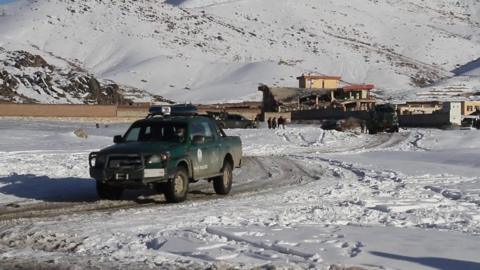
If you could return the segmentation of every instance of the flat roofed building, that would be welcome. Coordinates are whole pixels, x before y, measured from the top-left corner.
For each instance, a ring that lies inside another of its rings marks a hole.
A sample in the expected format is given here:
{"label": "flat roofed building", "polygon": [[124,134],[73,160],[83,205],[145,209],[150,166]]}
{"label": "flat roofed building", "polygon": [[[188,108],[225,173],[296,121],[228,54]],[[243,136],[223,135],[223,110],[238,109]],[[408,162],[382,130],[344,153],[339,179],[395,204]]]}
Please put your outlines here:
{"label": "flat roofed building", "polygon": [[263,93],[262,112],[280,112],[304,110],[325,109],[339,109],[345,111],[366,111],[371,109],[375,104],[375,97],[370,94],[370,91],[376,87],[372,84],[352,84],[344,86],[340,86],[341,76],[328,76],[307,74],[303,74],[298,78],[299,82],[299,88],[289,87],[270,87],[264,84],[257,89]]}
{"label": "flat roofed building", "polygon": [[302,74],[302,76],[296,78],[299,82],[299,88],[318,89],[335,89],[339,88],[341,77],[337,76],[332,76],[314,75]]}
{"label": "flat roofed building", "polygon": [[439,101],[411,101],[404,104],[397,105],[397,110],[398,110],[400,115],[425,114],[432,114],[433,112],[441,110],[443,106],[443,102]]}
{"label": "flat roofed building", "polygon": [[263,85],[257,89],[263,93],[262,106],[262,112],[277,112],[298,110],[310,105],[307,105],[310,101],[314,104],[319,102],[319,96],[325,97],[329,97],[329,92],[322,89],[316,90],[300,88],[288,87],[271,87]]}
{"label": "flat roofed building", "polygon": [[353,85],[345,88],[325,89],[312,89],[285,87],[271,87],[264,85],[257,89],[263,93],[262,112],[277,112],[299,110],[309,110],[314,109],[339,108],[345,111],[365,111],[371,109],[375,104],[375,98],[370,95],[369,91],[374,88],[374,85]]}
{"label": "flat roofed building", "polygon": [[442,111],[449,114],[449,120],[451,124],[460,125],[461,125],[462,116],[462,112],[461,110],[462,106],[461,102],[445,102],[443,105]]}
{"label": "flat roofed building", "polygon": [[348,98],[353,99],[358,99],[356,100],[363,99],[371,99],[370,92],[375,86],[372,84],[367,84],[363,85],[350,85],[342,87],[343,91],[348,94]]}
{"label": "flat roofed building", "polygon": [[461,106],[462,114],[463,115],[465,116],[473,114],[480,110],[480,101],[463,101]]}

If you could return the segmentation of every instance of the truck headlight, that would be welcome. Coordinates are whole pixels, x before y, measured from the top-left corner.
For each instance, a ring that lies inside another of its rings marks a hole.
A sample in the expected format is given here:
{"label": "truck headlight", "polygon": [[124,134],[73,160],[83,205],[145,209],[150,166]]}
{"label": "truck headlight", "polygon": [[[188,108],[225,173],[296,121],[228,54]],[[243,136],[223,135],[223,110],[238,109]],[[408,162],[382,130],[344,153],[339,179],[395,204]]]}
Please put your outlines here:
{"label": "truck headlight", "polygon": [[102,155],[98,155],[100,156],[97,156],[95,160],[95,164],[98,165],[96,164],[103,165],[106,161],[106,156]]}
{"label": "truck headlight", "polygon": [[169,152],[165,152],[157,155],[153,155],[148,158],[147,158],[146,162],[147,164],[151,164],[160,163],[160,162],[168,160],[170,157],[170,156]]}
{"label": "truck headlight", "polygon": [[106,156],[97,154],[92,157],[91,163],[94,164],[94,167],[100,167],[104,165],[106,161]]}

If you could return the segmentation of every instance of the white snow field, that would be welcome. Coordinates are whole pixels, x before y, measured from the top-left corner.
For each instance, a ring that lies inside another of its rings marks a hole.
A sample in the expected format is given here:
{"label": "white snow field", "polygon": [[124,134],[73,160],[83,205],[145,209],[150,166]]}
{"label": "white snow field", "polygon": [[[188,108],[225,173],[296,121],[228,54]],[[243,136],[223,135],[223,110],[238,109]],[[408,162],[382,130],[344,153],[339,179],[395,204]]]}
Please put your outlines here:
{"label": "white snow field", "polygon": [[[193,185],[187,201],[179,204],[165,204],[162,196],[148,191],[132,191],[121,201],[113,202],[97,200],[94,182],[88,175],[87,157],[89,152],[109,145],[113,135],[123,133],[128,125],[114,124],[96,129],[93,124],[11,119],[0,119],[0,268],[87,269],[248,269],[256,267],[267,269],[341,269],[352,266],[368,269],[414,269],[467,270],[480,269],[480,191],[479,130],[452,130],[448,131],[419,129],[403,130],[397,134],[366,135],[348,132],[324,131],[314,125],[292,125],[283,130],[228,130],[229,135],[241,135],[245,155],[243,168],[234,171],[234,186],[231,194],[225,197],[217,196],[206,180]],[[86,139],[76,138],[72,130],[83,127],[90,136]]]}
{"label": "white snow field", "polygon": [[304,72],[314,72],[330,75],[341,75],[346,82],[376,84],[379,96],[385,98],[393,97],[398,100],[417,99],[417,92],[429,92],[418,87],[443,79],[447,80],[433,91],[433,98],[450,99],[451,95],[443,96],[443,92],[451,93],[450,87],[461,87],[459,98],[467,98],[480,91],[480,81],[478,74],[468,69],[465,74],[452,72],[480,57],[480,2],[473,0],[443,0],[435,1],[413,0],[402,1],[380,0],[262,0],[133,0],[81,1],[59,0],[40,1],[18,0],[0,7],[0,46],[10,50],[23,49],[50,59],[56,57],[77,64],[104,79],[109,79],[181,102],[187,101],[208,103],[259,99],[258,84],[293,86],[297,84],[295,77]]}

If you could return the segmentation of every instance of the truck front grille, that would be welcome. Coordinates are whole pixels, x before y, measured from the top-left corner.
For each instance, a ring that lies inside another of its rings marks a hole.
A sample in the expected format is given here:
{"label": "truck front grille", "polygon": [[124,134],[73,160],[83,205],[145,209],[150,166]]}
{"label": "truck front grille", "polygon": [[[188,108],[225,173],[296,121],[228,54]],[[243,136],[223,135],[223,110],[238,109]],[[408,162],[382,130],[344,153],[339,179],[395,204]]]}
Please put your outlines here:
{"label": "truck front grille", "polygon": [[108,168],[125,169],[133,169],[138,168],[143,166],[143,164],[142,160],[140,156],[111,156],[109,159],[108,164]]}

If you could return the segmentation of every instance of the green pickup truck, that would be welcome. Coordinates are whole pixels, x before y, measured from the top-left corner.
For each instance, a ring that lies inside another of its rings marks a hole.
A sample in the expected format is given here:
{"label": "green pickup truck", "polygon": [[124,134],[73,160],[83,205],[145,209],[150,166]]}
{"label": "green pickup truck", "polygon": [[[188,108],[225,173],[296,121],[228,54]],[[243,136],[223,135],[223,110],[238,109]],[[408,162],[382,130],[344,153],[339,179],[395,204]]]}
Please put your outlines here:
{"label": "green pickup truck", "polygon": [[100,198],[112,200],[120,199],[124,189],[129,188],[149,187],[163,193],[168,202],[180,202],[186,199],[190,182],[195,182],[202,178],[213,182],[215,193],[225,195],[230,192],[232,184],[232,170],[241,166],[242,152],[240,137],[228,136],[218,126],[213,119],[194,115],[171,116],[152,116],[133,123],[124,136],[117,135],[113,138],[115,144],[100,151],[91,153],[89,157],[90,174],[96,181],[97,192]]}
{"label": "green pickup truck", "polygon": [[367,123],[367,128],[370,134],[375,134],[379,132],[388,132],[390,133],[399,132],[399,121],[395,106],[392,104],[377,104],[369,113],[369,120]]}

